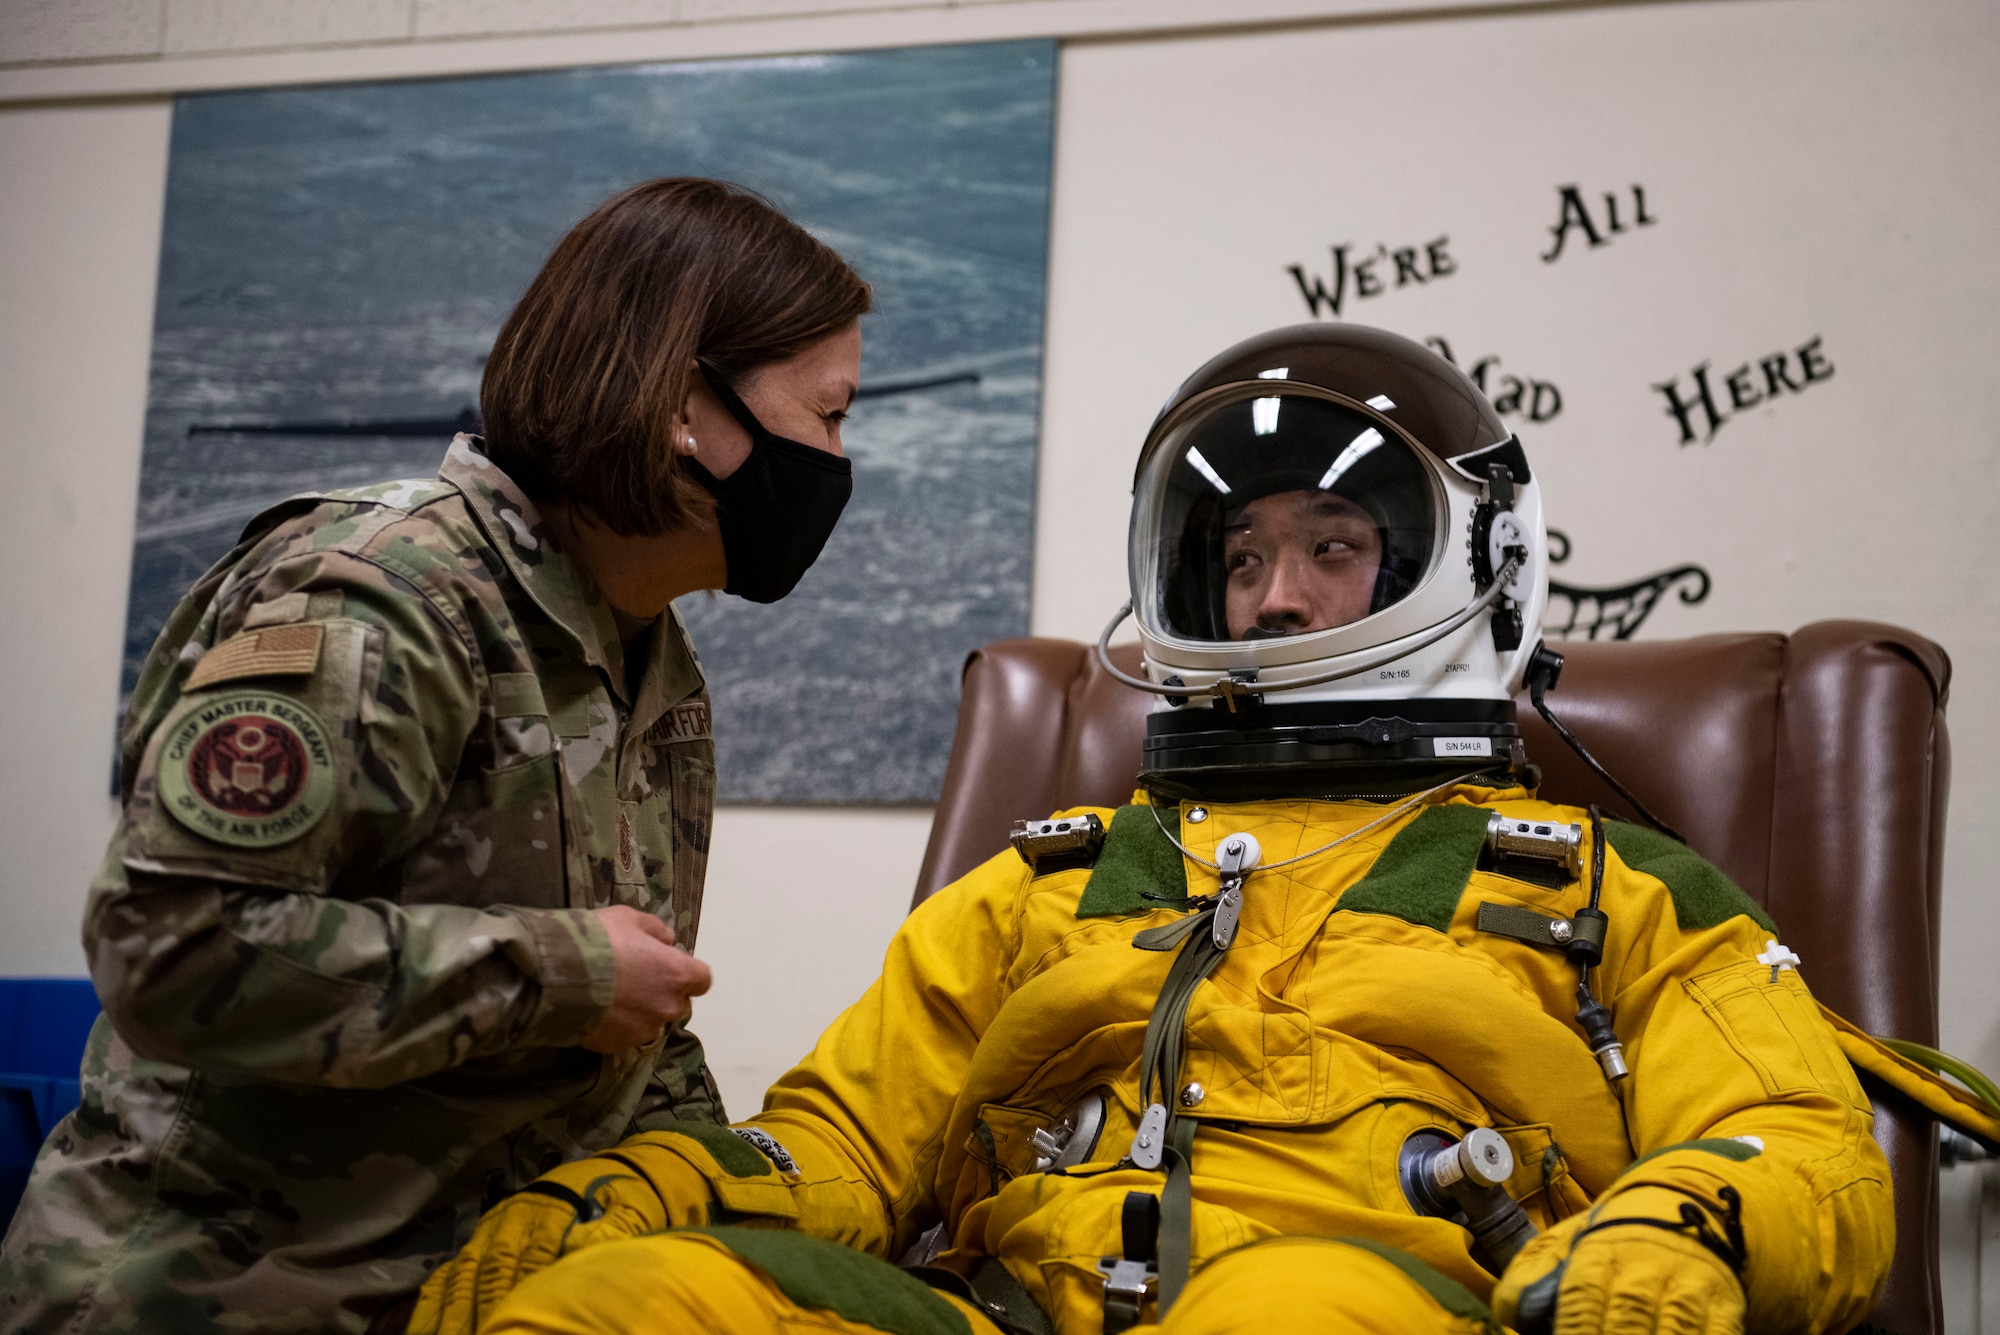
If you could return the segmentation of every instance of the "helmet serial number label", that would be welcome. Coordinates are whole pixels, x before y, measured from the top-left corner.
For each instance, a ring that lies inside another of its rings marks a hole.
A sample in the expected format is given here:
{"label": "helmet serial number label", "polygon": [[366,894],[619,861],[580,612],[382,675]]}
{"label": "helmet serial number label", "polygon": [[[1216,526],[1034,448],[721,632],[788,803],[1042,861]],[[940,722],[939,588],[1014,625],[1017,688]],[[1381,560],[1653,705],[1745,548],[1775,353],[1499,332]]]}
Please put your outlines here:
{"label": "helmet serial number label", "polygon": [[1489,757],[1493,755],[1491,739],[1483,737],[1471,738],[1441,738],[1434,738],[1434,754],[1439,757],[1454,756]]}

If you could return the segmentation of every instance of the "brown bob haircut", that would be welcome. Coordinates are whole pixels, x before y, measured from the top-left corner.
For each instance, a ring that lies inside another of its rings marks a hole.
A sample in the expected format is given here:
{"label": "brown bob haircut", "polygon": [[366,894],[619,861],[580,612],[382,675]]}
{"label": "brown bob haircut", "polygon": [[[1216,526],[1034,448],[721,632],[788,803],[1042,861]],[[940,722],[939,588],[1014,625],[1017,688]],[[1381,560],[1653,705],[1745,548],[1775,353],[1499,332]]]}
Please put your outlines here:
{"label": "brown bob haircut", "polygon": [[706,178],[678,177],[648,181],[620,192],[595,209],[561,240],[504,325],[487,363],[480,392],[486,454],[533,498],[568,501],[618,534],[648,536],[704,523],[711,512],[702,490],[681,465],[670,434],[692,388],[695,362],[732,384],[759,366],[790,357],[815,341],[840,330],[871,308],[871,289],[840,256],[749,189]]}

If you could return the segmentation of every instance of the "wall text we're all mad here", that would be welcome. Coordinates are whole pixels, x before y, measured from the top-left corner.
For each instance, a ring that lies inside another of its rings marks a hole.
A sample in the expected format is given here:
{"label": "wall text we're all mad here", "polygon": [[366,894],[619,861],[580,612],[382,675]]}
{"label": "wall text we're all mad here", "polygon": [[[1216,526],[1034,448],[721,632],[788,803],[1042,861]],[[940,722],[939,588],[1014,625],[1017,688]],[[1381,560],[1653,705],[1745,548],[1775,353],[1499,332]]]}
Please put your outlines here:
{"label": "wall text we're all mad here", "polygon": [[1422,285],[1458,273],[1458,264],[1449,252],[1449,235],[1440,235],[1429,242],[1395,247],[1379,242],[1372,251],[1356,252],[1352,242],[1330,246],[1332,263],[1329,275],[1309,274],[1303,265],[1294,264],[1287,267],[1314,318],[1325,312],[1339,319],[1351,298],[1366,300],[1413,284]]}
{"label": "wall text we're all mad here", "polygon": [[[1711,442],[1722,426],[1745,411],[1784,396],[1795,395],[1832,377],[1836,368],[1821,349],[1820,335],[1793,347],[1743,361],[1732,370],[1716,374],[1706,358],[1688,372],[1650,386],[1664,398],[1664,411],[1678,426],[1680,446]],[[1367,301],[1406,287],[1426,285],[1460,272],[1446,233],[1430,241],[1393,247],[1379,242],[1370,251],[1346,242],[1330,246],[1330,270],[1311,273],[1302,263],[1285,266],[1313,318],[1346,316],[1354,301]],[[1557,185],[1557,219],[1547,230],[1552,240],[1537,256],[1545,265],[1612,244],[1617,237],[1658,224],[1642,183],[1589,197],[1579,184]],[[1487,354],[1461,369],[1501,415],[1544,424],[1563,410],[1563,394],[1554,382],[1500,370],[1500,357]],[[1460,364],[1451,344],[1435,334],[1425,341],[1449,362]]]}
{"label": "wall text we're all mad here", "polygon": [[1651,387],[1666,399],[1665,412],[1679,425],[1679,444],[1684,447],[1700,439],[1704,445],[1712,441],[1720,428],[1737,414],[1786,394],[1797,394],[1832,377],[1836,369],[1821,351],[1822,338],[1817,335],[1789,351],[1782,350],[1742,364],[1718,377],[1721,391],[1726,392],[1728,408],[1722,407],[1717,385],[1711,380],[1711,361],[1704,360],[1691,369],[1686,391],[1679,375]]}

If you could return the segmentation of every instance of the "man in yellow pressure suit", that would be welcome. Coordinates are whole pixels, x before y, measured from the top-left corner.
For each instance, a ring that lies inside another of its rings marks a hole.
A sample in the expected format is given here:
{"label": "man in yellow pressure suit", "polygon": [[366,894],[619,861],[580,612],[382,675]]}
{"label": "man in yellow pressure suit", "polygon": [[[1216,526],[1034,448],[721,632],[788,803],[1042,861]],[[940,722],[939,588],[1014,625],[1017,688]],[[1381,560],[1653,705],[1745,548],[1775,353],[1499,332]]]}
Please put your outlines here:
{"label": "man in yellow pressure suit", "polygon": [[1147,676],[1126,683],[1158,695],[1134,804],[1023,823],[1008,850],[922,904],[893,939],[881,976],[742,1126],[647,1133],[549,1174],[487,1215],[470,1245],[428,1284],[412,1331],[1046,1332],[1395,1331],[1814,1331],[1847,1329],[1871,1309],[1894,1248],[1889,1171],[1870,1134],[1871,1106],[1773,922],[1724,876],[1667,834],[1538,800],[1510,701],[1515,687],[1560,665],[1537,642],[1548,571],[1539,490],[1522,448],[1463,374],[1413,342],[1348,324],[1283,329],[1231,348],[1183,385],[1149,433],[1136,483],[1130,571]]}

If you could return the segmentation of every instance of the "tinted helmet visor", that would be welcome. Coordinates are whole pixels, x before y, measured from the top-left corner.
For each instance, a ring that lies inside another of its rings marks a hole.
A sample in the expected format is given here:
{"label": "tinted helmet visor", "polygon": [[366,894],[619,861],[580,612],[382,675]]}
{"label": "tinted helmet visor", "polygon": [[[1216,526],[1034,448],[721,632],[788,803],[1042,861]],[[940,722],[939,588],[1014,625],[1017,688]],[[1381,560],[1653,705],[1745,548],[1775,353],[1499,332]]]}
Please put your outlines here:
{"label": "tinted helmet visor", "polygon": [[1183,423],[1153,453],[1140,480],[1140,558],[1152,595],[1140,614],[1165,635],[1197,642],[1245,641],[1323,631],[1358,621],[1404,600],[1425,579],[1438,547],[1439,503],[1428,468],[1402,440],[1362,413],[1323,398],[1284,393],[1220,403]]}

